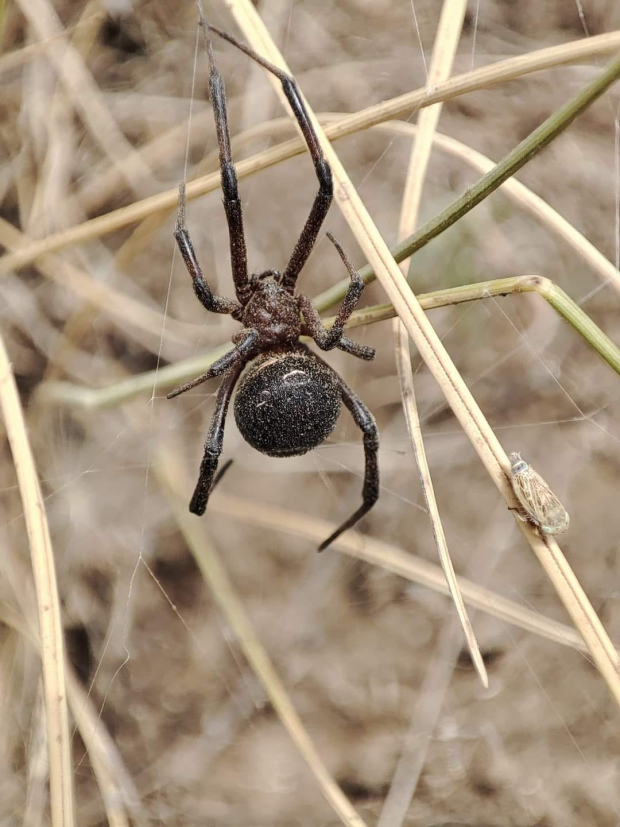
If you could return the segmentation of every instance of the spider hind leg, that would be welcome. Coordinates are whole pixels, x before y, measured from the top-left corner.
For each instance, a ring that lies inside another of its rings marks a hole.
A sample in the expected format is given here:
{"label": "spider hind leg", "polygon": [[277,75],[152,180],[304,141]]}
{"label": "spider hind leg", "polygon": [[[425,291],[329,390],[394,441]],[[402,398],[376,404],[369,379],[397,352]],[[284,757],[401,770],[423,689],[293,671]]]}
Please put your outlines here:
{"label": "spider hind leg", "polygon": [[365,459],[365,468],[362,495],[362,505],[335,531],[318,547],[318,551],[322,552],[332,544],[340,535],[353,526],[372,509],[379,497],[379,472],[378,459],[379,437],[376,422],[372,414],[357,395],[334,370],[335,376],[340,386],[343,403],[351,414],[357,426],[363,433],[363,439]]}

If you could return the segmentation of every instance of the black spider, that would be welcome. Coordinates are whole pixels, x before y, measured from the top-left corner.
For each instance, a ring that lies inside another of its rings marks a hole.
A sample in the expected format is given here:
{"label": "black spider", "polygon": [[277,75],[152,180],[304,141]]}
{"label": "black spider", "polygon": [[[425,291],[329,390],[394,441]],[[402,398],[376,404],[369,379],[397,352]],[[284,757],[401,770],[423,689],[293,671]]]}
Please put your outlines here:
{"label": "black spider", "polygon": [[[229,231],[232,271],[237,301],[213,295],[202,273],[185,222],[185,186],[180,186],[178,215],[174,235],[199,300],[208,311],[230,315],[244,325],[233,337],[234,348],[214,363],[207,372],[168,395],[170,399],[215,376],[223,375],[206,443],[199,478],[189,507],[191,512],[201,516],[205,512],[222,448],[225,419],[233,389],[248,362],[254,361],[241,380],[235,397],[234,412],[239,430],[247,442],[263,454],[282,457],[302,454],[320,445],[334,429],[343,403],[364,435],[365,469],[362,506],[319,547],[321,551],[371,509],[379,496],[378,433],[373,415],[336,372],[298,340],[302,332],[308,332],[322,350],[337,348],[367,361],[375,357],[374,349],[353,343],[342,332],[365,286],[338,242],[328,233],[349,272],[351,282],[332,328],[324,328],[318,313],[307,296],[294,294],[296,281],[313,248],[333,198],[332,172],[324,157],[295,80],[226,33],[208,25],[201,16],[210,67],[210,87],[219,147],[223,200]],[[215,62],[209,29],[226,40],[278,77],[301,129],[312,158],[320,186],[308,218],[283,274],[275,269],[248,276],[246,248],[236,174],[232,160],[224,84]]]}

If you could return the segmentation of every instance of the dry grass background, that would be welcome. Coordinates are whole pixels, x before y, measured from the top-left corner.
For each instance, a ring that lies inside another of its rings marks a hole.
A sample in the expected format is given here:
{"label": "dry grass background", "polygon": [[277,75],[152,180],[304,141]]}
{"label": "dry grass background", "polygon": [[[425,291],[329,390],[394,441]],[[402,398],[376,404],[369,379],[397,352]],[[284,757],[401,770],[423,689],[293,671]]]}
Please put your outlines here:
{"label": "dry grass background", "polygon": [[[119,408],[89,411],[36,404],[35,389],[54,377],[97,388],[218,345],[230,336],[235,324],[201,310],[173,244],[172,217],[151,232],[138,255],[117,255],[132,229],[58,253],[63,260],[0,277],[0,324],[23,400],[51,527],[70,658],[116,751],[109,760],[134,805],[135,823],[319,825],[338,823],[263,693],[198,571],[153,470],[159,449],[170,449],[184,468],[188,498],[214,398],[211,384],[172,402],[146,395]],[[424,747],[431,701],[440,699],[417,792],[404,823],[423,826],[520,827],[619,824],[617,707],[587,656],[477,611],[472,619],[490,677],[490,691],[480,688],[446,598],[376,566],[331,551],[319,557],[307,537],[247,522],[227,494],[338,523],[359,500],[362,452],[359,434],[344,415],[329,443],[311,455],[285,462],[263,458],[244,445],[230,417],[224,452],[236,460],[204,519],[213,542],[322,759],[369,825],[377,822],[406,736]],[[95,80],[91,90],[64,90],[42,51],[30,48],[16,66],[1,62],[1,217],[36,239],[177,184],[183,175],[196,37],[194,3],[53,4]],[[619,632],[617,483],[620,469],[619,378],[537,296],[523,295],[432,311],[431,319],[506,450],[520,450],[551,483],[571,513],[571,530],[561,545],[614,640]],[[424,64],[410,4],[352,0],[331,4],[310,0],[298,5],[266,2],[259,8],[316,112],[350,112],[425,84]],[[417,394],[431,471],[457,571],[528,608],[565,623],[564,611],[431,378],[413,352]],[[29,640],[15,630],[34,607],[21,502],[8,446],[2,436],[0,527],[2,542],[0,688],[5,722],[0,733],[0,823],[44,824],[45,756],[40,747],[39,659]],[[620,339],[617,296],[553,237],[498,193],[415,256],[415,292],[537,272],[558,282],[617,343]],[[381,429],[382,499],[360,528],[367,535],[434,562],[436,553],[403,417],[389,324],[356,329],[355,338],[379,349],[371,366],[337,353],[329,358],[374,411]],[[519,175],[615,261],[617,176],[614,128],[619,93],[614,89]],[[470,9],[454,72],[585,36],[620,29],[620,7],[611,2],[555,0],[506,4],[490,0]],[[599,71],[603,60],[537,74],[446,103],[439,128],[497,160]],[[317,189],[309,158],[303,155],[241,182],[251,267],[282,267]],[[338,152],[388,243],[395,242],[410,141],[370,130],[338,142]],[[223,43],[215,51],[227,85],[232,135],[282,114],[261,71]],[[218,192],[189,204],[188,221],[203,268],[220,292],[231,293],[226,228]],[[49,278],[68,265],[153,311],[150,330],[106,312]],[[102,183],[116,151],[112,137],[85,126],[84,109],[97,100],[152,170],[108,191]],[[419,219],[432,217],[476,178],[463,164],[438,151],[432,157]],[[98,824],[106,819],[91,764],[78,735],[74,739],[77,823]],[[188,175],[216,145],[205,96],[206,59],[200,50]],[[299,283],[312,296],[345,276],[330,243],[321,240]],[[5,9],[3,53],[21,49],[39,39],[17,5]],[[418,0],[413,5],[426,57],[431,50],[440,4]],[[326,223],[361,266],[361,255],[335,206]],[[234,28],[224,9],[213,2],[208,11],[216,25]],[[367,304],[384,300],[376,283],[364,294]],[[237,152],[239,159],[267,145],[258,140]],[[150,146],[157,140],[166,150],[155,161]],[[0,242],[10,244],[6,226],[0,225]]]}

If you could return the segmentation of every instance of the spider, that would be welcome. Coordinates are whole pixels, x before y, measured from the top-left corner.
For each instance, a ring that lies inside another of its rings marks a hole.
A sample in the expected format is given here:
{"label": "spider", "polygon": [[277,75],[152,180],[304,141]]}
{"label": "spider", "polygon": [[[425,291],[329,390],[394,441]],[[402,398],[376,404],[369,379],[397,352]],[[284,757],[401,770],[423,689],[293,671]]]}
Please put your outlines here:
{"label": "spider", "polygon": [[[378,434],[374,416],[338,374],[298,339],[307,332],[322,350],[339,349],[364,360],[373,360],[375,349],[357,344],[343,335],[343,330],[363,291],[365,285],[337,240],[328,234],[350,275],[350,284],[332,328],[326,329],[307,295],[295,294],[296,281],[314,246],[333,197],[332,174],[307,113],[296,81],[233,37],[208,24],[201,13],[200,22],[205,38],[210,71],[209,82],[219,149],[223,202],[228,225],[232,273],[237,301],[214,295],[201,271],[185,221],[185,186],[181,183],[174,236],[200,302],[210,312],[229,314],[244,326],[232,338],[234,347],[200,376],[167,395],[171,399],[212,378],[222,375],[197,484],[188,509],[197,516],[205,513],[222,450],[225,420],[235,385],[241,379],[234,400],[234,416],[240,432],[249,445],[269,456],[284,457],[304,454],[321,444],[334,430],[343,402],[363,434],[365,465],[362,506],[319,546],[319,552],[328,547],[340,534],[357,523],[372,507],[379,497]],[[249,275],[241,204],[231,150],[224,83],[216,65],[210,31],[232,44],[278,78],[308,146],[320,186],[311,210],[283,273],[275,269]]]}

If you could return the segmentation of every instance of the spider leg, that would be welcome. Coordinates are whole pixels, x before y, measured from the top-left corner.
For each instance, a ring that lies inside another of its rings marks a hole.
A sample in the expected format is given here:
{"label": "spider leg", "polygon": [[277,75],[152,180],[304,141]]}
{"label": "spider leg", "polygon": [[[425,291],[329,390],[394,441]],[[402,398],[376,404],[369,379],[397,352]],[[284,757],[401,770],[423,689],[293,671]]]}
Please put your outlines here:
{"label": "spider leg", "polygon": [[342,336],[336,347],[344,352],[346,352],[358,358],[368,361],[374,360],[376,353],[375,349],[369,346],[362,345],[351,340],[344,336]]}
{"label": "spider leg", "polygon": [[177,217],[174,236],[188,272],[192,278],[194,291],[198,299],[207,310],[215,313],[228,314],[241,311],[242,307],[239,303],[232,300],[214,295],[204,277],[197,259],[185,221],[185,207],[186,203],[185,190],[185,183],[180,183],[179,188],[179,197]]}
{"label": "spider leg", "polygon": [[248,276],[247,255],[241,202],[239,198],[237,177],[232,158],[224,82],[216,65],[208,26],[200,8],[200,18],[205,38],[210,70],[210,93],[213,109],[219,148],[222,194],[228,226],[233,280],[237,298],[242,305],[246,305],[252,295]]}
{"label": "spider leg", "polygon": [[[230,400],[236,383],[244,367],[243,363],[237,362],[224,377],[218,391],[214,413],[210,424],[197,484],[191,500],[189,508],[190,512],[200,516],[205,512],[210,493],[214,485],[214,478],[223,446],[224,426]],[[222,471],[226,471],[226,465]]]}
{"label": "spider leg", "polygon": [[[379,478],[378,455],[379,440],[377,426],[372,414],[357,395],[331,367],[341,389],[342,399],[357,425],[363,433],[365,460],[365,469],[362,496],[363,501],[361,506],[335,531],[319,546],[318,551],[322,552],[345,531],[354,526],[364,515],[368,513],[379,498]],[[317,359],[325,364],[319,356],[313,355]]]}
{"label": "spider leg", "polygon": [[349,272],[351,280],[346,294],[343,300],[333,325],[328,329],[324,327],[320,315],[308,297],[301,294],[298,299],[305,323],[313,339],[322,350],[330,350],[336,347],[344,351],[363,359],[372,360],[375,355],[374,349],[355,343],[343,335],[344,328],[356,306],[363,292],[365,285],[341,246],[331,233],[326,233],[335,246]]}
{"label": "spider leg", "polygon": [[222,374],[239,363],[243,366],[248,357],[250,352],[257,342],[259,334],[255,329],[242,329],[233,337],[234,347],[213,363],[208,371],[168,394],[166,398],[171,399],[213,378]]}
{"label": "spider leg", "polygon": [[285,73],[229,34],[209,25],[211,31],[235,46],[278,78],[300,128],[312,158],[319,183],[319,190],[315,197],[311,211],[297,242],[290,259],[283,273],[282,286],[290,292],[294,292],[296,281],[314,246],[321,226],[329,210],[333,197],[333,186],[331,169],[323,154],[314,129],[307,113],[299,88],[295,79]]}

